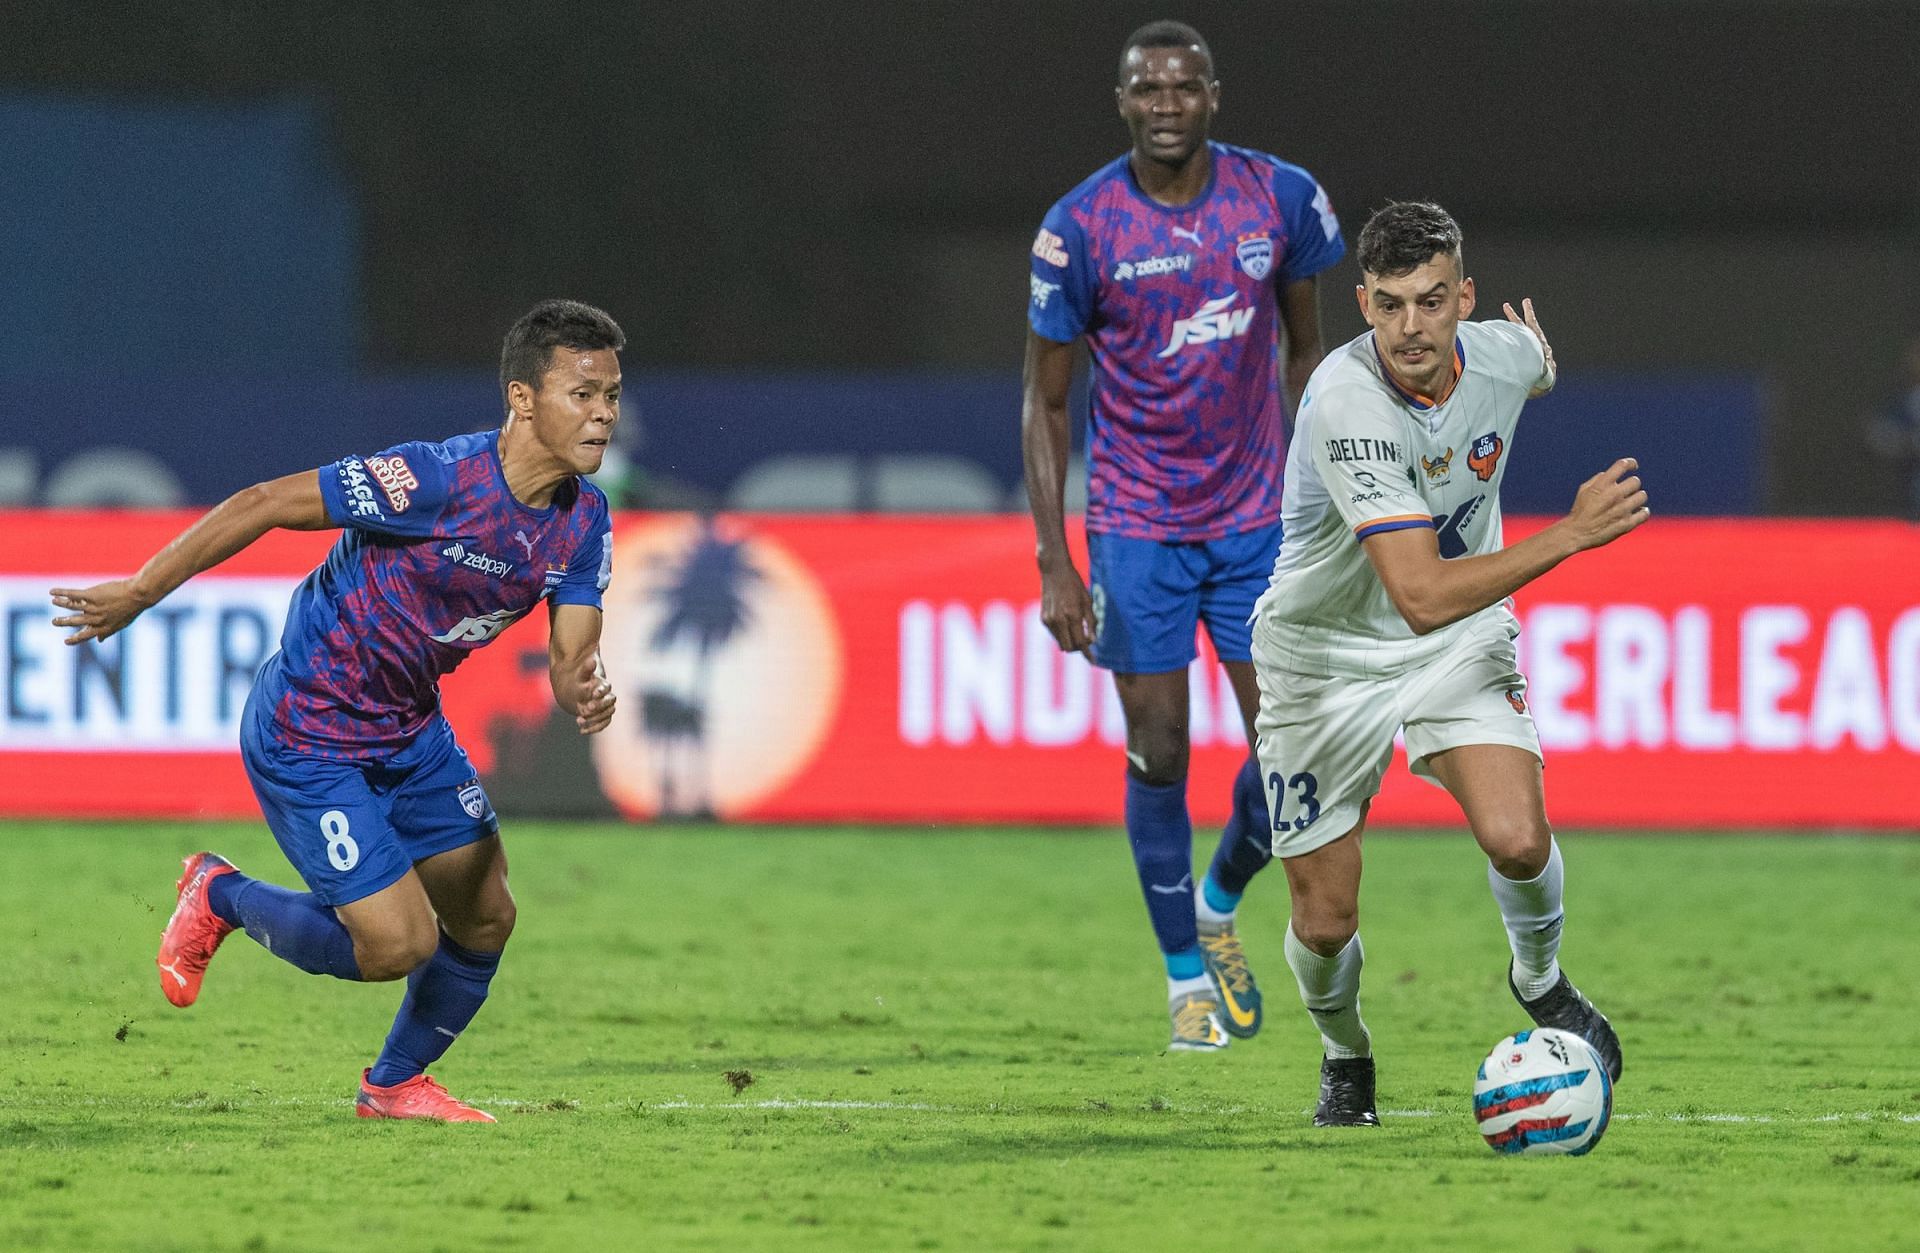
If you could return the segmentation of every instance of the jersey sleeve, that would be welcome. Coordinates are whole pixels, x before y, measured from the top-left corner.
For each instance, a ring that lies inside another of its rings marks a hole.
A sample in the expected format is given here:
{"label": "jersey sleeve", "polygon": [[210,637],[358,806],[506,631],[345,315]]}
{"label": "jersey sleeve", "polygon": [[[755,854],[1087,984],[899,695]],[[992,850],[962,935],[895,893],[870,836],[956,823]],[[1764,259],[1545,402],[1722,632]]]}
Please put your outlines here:
{"label": "jersey sleeve", "polygon": [[1313,465],[1336,511],[1358,539],[1389,531],[1436,526],[1425,500],[1415,486],[1405,431],[1391,407],[1361,388],[1346,387],[1310,399],[1315,409],[1311,432]]}
{"label": "jersey sleeve", "polygon": [[1326,192],[1306,170],[1280,162],[1273,179],[1273,191],[1286,228],[1288,241],[1278,277],[1280,284],[1314,276],[1341,260],[1347,254],[1339,223]]}
{"label": "jersey sleeve", "polygon": [[1072,343],[1088,330],[1092,321],[1095,288],[1093,262],[1084,232],[1063,202],[1049,212],[1036,236],[1031,251],[1029,326],[1041,337],[1060,343]]}
{"label": "jersey sleeve", "polygon": [[1550,388],[1555,379],[1547,367],[1544,350],[1538,338],[1524,325],[1504,320],[1488,320],[1478,324],[1485,330],[1483,351],[1491,350],[1492,358],[1489,364],[1493,371],[1530,393],[1543,388]]}
{"label": "jersey sleeve", "polygon": [[596,514],[580,544],[569,561],[562,579],[551,592],[550,601],[554,605],[573,604],[602,608],[604,593],[610,582],[613,553],[609,514],[605,499],[596,493],[594,497]]}
{"label": "jersey sleeve", "polygon": [[422,538],[432,535],[451,493],[453,468],[435,445],[412,441],[370,456],[350,455],[319,469],[319,481],[327,515],[335,525],[401,538]]}

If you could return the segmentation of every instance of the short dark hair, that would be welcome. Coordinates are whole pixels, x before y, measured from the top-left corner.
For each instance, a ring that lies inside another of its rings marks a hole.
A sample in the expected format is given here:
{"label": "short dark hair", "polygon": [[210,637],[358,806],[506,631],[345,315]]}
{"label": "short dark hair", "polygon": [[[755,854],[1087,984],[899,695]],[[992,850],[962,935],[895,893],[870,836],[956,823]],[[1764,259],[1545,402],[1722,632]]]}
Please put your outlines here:
{"label": "short dark hair", "polygon": [[1459,225],[1441,206],[1430,202],[1391,202],[1371,216],[1360,232],[1357,257],[1361,268],[1367,274],[1390,277],[1407,274],[1430,261],[1437,254],[1447,254],[1460,266],[1463,237]]}
{"label": "short dark hair", "polygon": [[1140,27],[1131,34],[1123,46],[1119,63],[1119,80],[1124,84],[1127,74],[1127,56],[1134,48],[1197,47],[1207,62],[1209,78],[1217,77],[1214,61],[1205,39],[1190,25],[1175,20],[1157,20]]}
{"label": "short dark hair", "polygon": [[509,383],[518,380],[538,391],[542,377],[550,365],[554,348],[562,347],[578,350],[624,349],[626,340],[623,331],[608,313],[584,303],[566,299],[550,299],[537,304],[513,324],[505,338],[500,363],[500,382],[504,401]]}

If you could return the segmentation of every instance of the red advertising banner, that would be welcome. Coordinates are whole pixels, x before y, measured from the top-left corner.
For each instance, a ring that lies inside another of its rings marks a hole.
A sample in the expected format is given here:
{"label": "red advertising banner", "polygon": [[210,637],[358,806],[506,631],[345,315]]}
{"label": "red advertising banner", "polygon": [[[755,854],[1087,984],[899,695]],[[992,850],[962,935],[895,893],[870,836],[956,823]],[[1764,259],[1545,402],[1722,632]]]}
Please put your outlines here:
{"label": "red advertising banner", "polygon": [[[1062,657],[1038,622],[1030,527],[1024,519],[632,515],[619,517],[603,650],[623,706],[611,730],[584,743],[551,707],[539,616],[516,625],[442,684],[447,710],[498,803],[510,812],[809,820],[1118,822],[1122,791],[1122,723],[1110,680],[1077,657]],[[1520,593],[1521,658],[1547,758],[1550,814],[1564,826],[1916,829],[1920,818],[1920,531],[1899,523],[1659,519],[1616,545],[1574,559]],[[125,574],[173,535],[192,515],[0,513],[0,527],[35,540],[0,559],[0,815],[251,815],[255,808],[235,751],[237,717],[252,673],[276,642],[289,591],[326,552],[330,534],[277,534],[181,590],[113,642],[67,649],[51,626],[45,588]],[[1246,740],[1219,669],[1205,655],[1192,671],[1193,809],[1201,821],[1219,821]],[[1395,762],[1374,812],[1380,824],[1457,823],[1453,802]],[[1539,524],[1509,519],[1510,540]]]}

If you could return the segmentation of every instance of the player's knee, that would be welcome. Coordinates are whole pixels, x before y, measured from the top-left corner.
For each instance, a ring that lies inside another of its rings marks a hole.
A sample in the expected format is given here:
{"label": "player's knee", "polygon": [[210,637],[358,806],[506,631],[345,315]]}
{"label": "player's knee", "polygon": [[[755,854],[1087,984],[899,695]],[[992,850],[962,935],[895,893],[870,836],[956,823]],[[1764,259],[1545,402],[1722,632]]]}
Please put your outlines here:
{"label": "player's knee", "polygon": [[449,933],[464,947],[484,952],[498,952],[503,950],[514,929],[517,918],[517,908],[510,894],[502,893],[499,901],[490,903],[456,931],[449,927]]}
{"label": "player's knee", "polygon": [[1128,756],[1131,772],[1152,786],[1164,786],[1177,783],[1187,776],[1189,751],[1186,737],[1180,729],[1146,731],[1129,735]]}
{"label": "player's knee", "polygon": [[438,929],[430,922],[424,927],[412,927],[400,932],[366,941],[356,938],[355,956],[363,980],[370,982],[392,981],[405,978],[431,958],[438,947]]}
{"label": "player's knee", "polygon": [[1481,844],[1495,869],[1502,877],[1517,881],[1534,879],[1545,869],[1551,853],[1551,836],[1549,830],[1530,821],[1519,821],[1495,823],[1480,833]]}
{"label": "player's knee", "polygon": [[1320,956],[1329,957],[1338,954],[1352,939],[1358,928],[1357,902],[1327,901],[1314,903],[1303,908],[1297,902],[1291,924],[1294,933],[1302,945]]}

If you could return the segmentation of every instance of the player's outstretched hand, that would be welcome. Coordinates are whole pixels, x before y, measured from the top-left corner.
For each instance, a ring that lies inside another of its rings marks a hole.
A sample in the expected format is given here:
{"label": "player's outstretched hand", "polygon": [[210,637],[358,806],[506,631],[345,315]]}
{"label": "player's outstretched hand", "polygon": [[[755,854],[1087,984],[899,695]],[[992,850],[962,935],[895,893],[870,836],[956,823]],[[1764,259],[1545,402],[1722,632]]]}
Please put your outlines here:
{"label": "player's outstretched hand", "polygon": [[1649,520],[1648,496],[1637,473],[1637,459],[1629,457],[1617,460],[1608,469],[1586,481],[1579,489],[1573,507],[1566,520],[1580,548],[1588,549],[1607,544]]}
{"label": "player's outstretched hand", "polygon": [[1043,570],[1041,611],[1043,622],[1063,652],[1086,652],[1093,642],[1093,622],[1092,601],[1085,583],[1071,562],[1063,560],[1057,565]]}
{"label": "player's outstretched hand", "polygon": [[104,640],[124,629],[150,604],[135,593],[130,578],[95,585],[84,589],[56,588],[50,590],[53,606],[70,612],[52,619],[53,626],[74,629],[63,641],[68,645],[76,645],[91,640]]}
{"label": "player's outstretched hand", "polygon": [[579,686],[575,702],[575,715],[580,734],[589,735],[602,731],[610,725],[615,712],[616,698],[596,653],[582,668],[575,677]]}
{"label": "player's outstretched hand", "polygon": [[[1517,313],[1511,303],[1504,303],[1502,307],[1505,316],[1508,321],[1523,325],[1533,334],[1541,345],[1547,374],[1557,377],[1557,367],[1551,346],[1538,320],[1530,298],[1522,298],[1521,313]],[[1536,396],[1544,393],[1535,391]]]}

